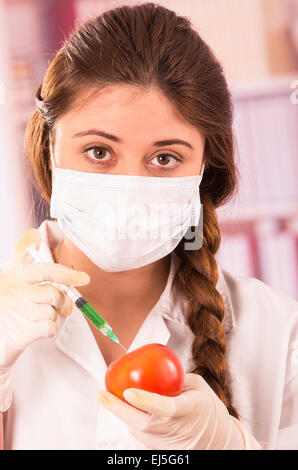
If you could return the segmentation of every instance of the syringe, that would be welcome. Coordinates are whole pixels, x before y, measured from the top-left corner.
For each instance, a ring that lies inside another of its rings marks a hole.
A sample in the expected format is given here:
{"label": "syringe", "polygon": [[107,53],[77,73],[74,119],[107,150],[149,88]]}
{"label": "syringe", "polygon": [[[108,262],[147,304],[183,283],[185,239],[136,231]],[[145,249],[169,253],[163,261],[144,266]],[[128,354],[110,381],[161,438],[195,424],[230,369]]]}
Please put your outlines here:
{"label": "syringe", "polygon": [[[75,288],[63,285],[56,283],[51,283],[60,290],[67,294],[72,301],[84,314],[92,323],[102,334],[111,338],[115,342],[119,344],[125,351],[127,354],[127,349],[122,346],[117,337],[113,332],[111,327],[106,321],[91,305]],[[26,252],[30,254],[36,261],[43,262],[49,262],[43,258],[33,245],[31,245],[27,248]]]}

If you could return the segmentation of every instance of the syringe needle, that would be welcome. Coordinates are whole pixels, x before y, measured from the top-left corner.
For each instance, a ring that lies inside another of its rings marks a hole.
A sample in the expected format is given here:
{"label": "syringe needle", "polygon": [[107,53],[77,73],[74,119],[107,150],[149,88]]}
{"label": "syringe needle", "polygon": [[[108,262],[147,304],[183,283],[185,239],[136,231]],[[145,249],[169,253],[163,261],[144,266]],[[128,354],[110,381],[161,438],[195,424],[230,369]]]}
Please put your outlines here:
{"label": "syringe needle", "polygon": [[[55,283],[51,283],[66,294],[71,300],[84,314],[92,323],[103,335],[108,336],[115,342],[119,344],[125,351],[127,354],[127,350],[122,346],[117,337],[113,332],[111,327],[106,321],[77,290],[73,287],[66,286]],[[27,252],[37,261],[42,262],[48,262],[40,254],[35,248],[33,244],[27,248]]]}

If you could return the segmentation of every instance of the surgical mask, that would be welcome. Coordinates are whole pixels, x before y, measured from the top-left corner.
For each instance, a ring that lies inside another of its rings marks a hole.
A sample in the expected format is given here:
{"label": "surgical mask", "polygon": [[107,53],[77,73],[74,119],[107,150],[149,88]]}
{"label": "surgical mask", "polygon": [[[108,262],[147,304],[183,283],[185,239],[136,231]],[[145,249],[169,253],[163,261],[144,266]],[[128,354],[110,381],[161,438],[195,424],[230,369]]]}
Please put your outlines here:
{"label": "surgical mask", "polygon": [[59,226],[67,237],[97,266],[106,272],[116,272],[134,269],[147,265],[164,257],[174,250],[186,233],[190,226],[199,226],[201,206],[199,188],[203,173],[199,175],[180,177],[153,177],[130,175],[119,175],[83,172],[55,167],[50,210],[51,217],[57,219]]}

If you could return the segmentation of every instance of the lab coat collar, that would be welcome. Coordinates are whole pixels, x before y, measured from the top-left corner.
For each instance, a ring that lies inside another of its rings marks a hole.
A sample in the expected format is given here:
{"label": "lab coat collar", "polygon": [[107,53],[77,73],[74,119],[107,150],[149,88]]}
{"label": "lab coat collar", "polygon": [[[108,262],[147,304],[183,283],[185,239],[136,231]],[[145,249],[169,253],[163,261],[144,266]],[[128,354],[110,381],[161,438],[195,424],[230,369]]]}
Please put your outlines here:
{"label": "lab coat collar", "polygon": [[[54,340],[58,348],[71,357],[93,376],[100,386],[104,388],[104,377],[107,366],[85,317],[75,305],[72,314],[66,318],[59,318],[59,328]],[[181,260],[172,251],[170,269],[166,285],[159,299],[145,320],[129,348],[129,352],[151,342],[167,345],[171,334],[165,319],[182,324],[187,328],[183,313],[187,303],[186,299],[179,296],[172,289],[174,276]],[[44,221],[39,228],[41,235],[40,252],[49,262],[53,262],[52,250],[56,244],[63,240],[63,234],[56,221]],[[233,309],[223,270],[218,265],[218,281],[216,287],[222,296],[225,304],[225,313],[223,324],[225,330],[228,334],[235,325]]]}

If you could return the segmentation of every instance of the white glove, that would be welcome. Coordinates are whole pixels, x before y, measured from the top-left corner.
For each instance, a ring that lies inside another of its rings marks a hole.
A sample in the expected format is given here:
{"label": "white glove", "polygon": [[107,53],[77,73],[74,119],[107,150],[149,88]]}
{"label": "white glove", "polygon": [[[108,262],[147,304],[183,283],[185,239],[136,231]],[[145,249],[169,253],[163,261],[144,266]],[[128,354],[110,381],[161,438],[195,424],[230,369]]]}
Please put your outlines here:
{"label": "white glove", "polygon": [[126,389],[123,394],[126,400],[134,406],[131,406],[108,391],[99,391],[98,400],[110,411],[124,421],[128,426],[129,431],[135,438],[136,449],[163,450],[208,450],[249,449],[262,450],[261,446],[236,418],[232,417],[224,404],[201,376],[191,373],[186,373],[182,393],[174,397],[165,396],[134,388]]}
{"label": "white glove", "polygon": [[22,236],[16,246],[11,259],[0,273],[0,411],[6,411],[10,406],[12,399],[12,386],[13,366],[26,347],[35,341],[44,338],[52,337],[57,333],[59,316],[65,317],[72,312],[73,305],[70,299],[66,295],[51,284],[35,285],[33,283],[48,282],[55,282],[70,286],[86,285],[90,280],[88,274],[73,270],[63,265],[51,263],[40,263],[32,264],[32,257],[25,251],[30,244],[39,244],[40,234],[37,229],[31,229]]}

